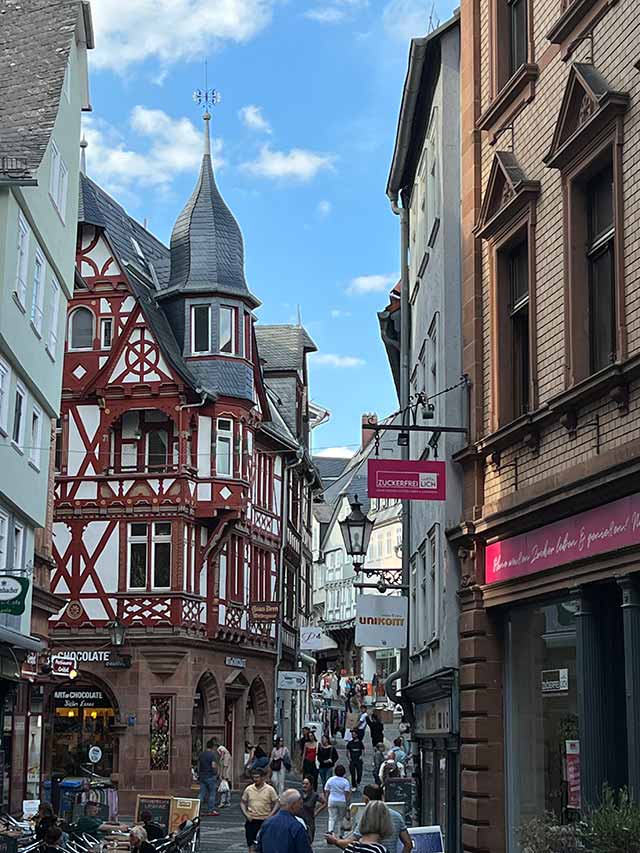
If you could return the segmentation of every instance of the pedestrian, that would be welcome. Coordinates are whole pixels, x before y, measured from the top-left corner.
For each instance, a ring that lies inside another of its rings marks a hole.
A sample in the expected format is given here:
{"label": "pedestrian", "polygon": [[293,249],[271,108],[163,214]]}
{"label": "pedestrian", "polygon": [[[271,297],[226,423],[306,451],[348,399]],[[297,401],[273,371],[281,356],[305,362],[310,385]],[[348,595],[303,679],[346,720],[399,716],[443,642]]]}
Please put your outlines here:
{"label": "pedestrian", "polygon": [[206,748],[200,753],[198,763],[198,776],[200,787],[200,791],[199,796],[203,813],[213,816],[220,816],[216,809],[217,790],[219,783],[218,753],[215,749],[215,741],[211,738],[206,744]]}
{"label": "pedestrian", "polygon": [[257,842],[257,853],[312,853],[311,845],[305,823],[300,817],[303,807],[303,800],[300,792],[294,789],[288,789],[282,793],[278,799],[279,809],[277,813],[264,822],[260,830]]}
{"label": "pedestrian", "polygon": [[391,750],[394,753],[396,762],[400,764],[405,765],[407,760],[407,754],[404,748],[404,743],[402,737],[398,737],[394,739],[394,744]]}
{"label": "pedestrian", "polygon": [[57,827],[58,819],[50,803],[41,802],[35,817],[35,837],[38,842],[43,842],[46,834],[50,827]]}
{"label": "pedestrian", "polygon": [[366,731],[368,718],[366,710],[362,710],[359,717],[357,727],[354,733],[357,732],[357,736],[363,741]]}
{"label": "pedestrian", "polygon": [[342,837],[343,828],[342,824],[347,812],[347,808],[350,804],[351,798],[351,786],[345,778],[346,768],[341,764],[336,764],[333,776],[327,780],[324,789],[327,799],[329,816],[328,825],[328,831],[331,835],[337,833],[337,837]]}
{"label": "pedestrian", "polygon": [[141,824],[147,833],[147,837],[150,842],[166,837],[168,833],[158,824],[153,821],[153,814],[149,811],[145,810],[140,814]]}
{"label": "pedestrian", "polygon": [[314,791],[317,789],[318,770],[317,763],[317,759],[318,743],[314,732],[310,730],[307,735],[307,739],[304,746],[302,768],[303,775],[310,776],[313,780]]}
{"label": "pedestrian", "polygon": [[385,746],[383,742],[380,742],[376,744],[373,755],[373,775],[377,785],[381,785],[382,783],[380,772],[381,765],[384,763],[386,757],[385,752]]}
{"label": "pedestrian", "polygon": [[404,766],[396,762],[393,753],[389,752],[385,760],[380,767],[380,777],[383,788],[385,787],[389,779],[396,778],[400,778],[404,776]]}
{"label": "pedestrian", "polygon": [[[387,850],[396,852],[399,848],[398,841],[402,844],[402,853],[411,853],[412,847],[412,839],[408,832],[403,815],[399,812],[387,806],[392,822],[393,830],[389,837],[382,837],[382,843]],[[349,837],[341,839],[331,836],[326,837],[327,843],[346,849],[352,841],[360,839],[362,833],[360,827],[360,820]],[[366,785],[363,790],[363,799],[366,804],[372,801],[383,801],[383,791],[379,785]]]}
{"label": "pedestrian", "polygon": [[155,847],[149,842],[146,830],[141,826],[135,826],[131,828],[129,836],[130,848],[133,853],[155,853]]}
{"label": "pedestrian", "polygon": [[254,771],[259,770],[263,771],[265,776],[267,775],[266,771],[269,766],[269,758],[262,746],[258,744],[252,749],[249,760],[249,771],[252,776]]}
{"label": "pedestrian", "polygon": [[374,711],[368,716],[367,721],[370,731],[371,739],[374,746],[379,743],[384,741],[384,726],[382,722],[379,718],[377,712]]}
{"label": "pedestrian", "polygon": [[265,773],[261,768],[252,772],[253,782],[245,788],[240,803],[241,809],[245,817],[245,836],[249,853],[255,853],[257,836],[264,822],[270,815],[278,800],[275,789],[265,781]]}
{"label": "pedestrian", "polygon": [[274,787],[279,795],[283,793],[285,784],[285,776],[288,769],[291,769],[291,762],[288,749],[284,745],[284,741],[282,737],[278,737],[272,750],[270,758],[271,779]]}
{"label": "pedestrian", "polygon": [[353,790],[356,791],[361,781],[363,772],[363,757],[365,750],[364,741],[356,733],[354,729],[352,739],[347,744],[347,751],[349,759],[349,769]]}
{"label": "pedestrian", "polygon": [[309,835],[312,844],[315,836],[315,823],[317,815],[327,807],[326,800],[323,794],[319,794],[313,787],[313,780],[309,777],[303,778],[302,799],[303,803],[301,815],[306,825]]}
{"label": "pedestrian", "polygon": [[[381,843],[383,839],[389,838],[393,832],[393,825],[389,809],[382,801],[371,801],[366,805],[359,822],[359,837],[346,839],[346,844],[342,843],[335,845],[343,848],[349,853],[386,853],[393,848]],[[328,844],[333,844],[341,839],[332,839],[327,835],[326,840]]]}
{"label": "pedestrian", "polygon": [[304,757],[304,749],[307,741],[307,737],[310,732],[310,728],[304,725],[301,736],[296,743],[295,758],[294,762],[296,771],[302,774],[302,768]]}
{"label": "pedestrian", "polygon": [[222,744],[218,746],[219,764],[220,777],[228,782],[231,782],[231,775],[232,757],[230,751]]}
{"label": "pedestrian", "polygon": [[318,755],[319,775],[321,786],[323,790],[327,780],[331,776],[333,769],[339,758],[337,750],[330,739],[326,735],[321,738],[320,746],[318,748]]}

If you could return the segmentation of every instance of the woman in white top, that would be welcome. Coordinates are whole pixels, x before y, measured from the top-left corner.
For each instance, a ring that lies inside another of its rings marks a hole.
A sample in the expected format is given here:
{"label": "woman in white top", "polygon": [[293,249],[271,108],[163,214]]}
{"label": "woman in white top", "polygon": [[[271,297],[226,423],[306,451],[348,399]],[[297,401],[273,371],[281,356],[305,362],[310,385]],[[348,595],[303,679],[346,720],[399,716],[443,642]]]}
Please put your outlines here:
{"label": "woman in white top", "polygon": [[276,741],[270,757],[271,783],[279,795],[283,793],[285,786],[285,778],[287,766],[291,767],[291,762],[288,749],[284,745],[283,737],[279,737]]}
{"label": "woman in white top", "polygon": [[328,779],[324,787],[325,792],[328,796],[328,811],[329,815],[328,826],[328,832],[342,838],[342,823],[345,817],[351,798],[351,785],[345,777],[346,770],[342,764],[337,764],[334,768],[334,776]]}

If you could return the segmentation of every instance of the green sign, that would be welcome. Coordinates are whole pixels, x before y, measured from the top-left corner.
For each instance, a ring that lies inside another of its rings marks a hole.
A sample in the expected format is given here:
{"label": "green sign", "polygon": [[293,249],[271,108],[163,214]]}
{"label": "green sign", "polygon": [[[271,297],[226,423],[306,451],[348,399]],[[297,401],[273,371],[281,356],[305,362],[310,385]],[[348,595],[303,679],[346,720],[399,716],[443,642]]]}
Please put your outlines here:
{"label": "green sign", "polygon": [[15,615],[20,615],[24,613],[25,609],[25,601],[29,586],[29,580],[25,578],[8,575],[0,576],[0,613],[7,613]]}

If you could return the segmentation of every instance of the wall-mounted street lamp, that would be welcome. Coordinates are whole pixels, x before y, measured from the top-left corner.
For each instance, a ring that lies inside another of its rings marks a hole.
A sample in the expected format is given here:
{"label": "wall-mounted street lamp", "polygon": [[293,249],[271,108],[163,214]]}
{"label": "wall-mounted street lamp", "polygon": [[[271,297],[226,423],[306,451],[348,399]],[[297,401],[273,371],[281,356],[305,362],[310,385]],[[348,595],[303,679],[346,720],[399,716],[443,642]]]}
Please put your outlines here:
{"label": "wall-mounted street lamp", "polygon": [[124,645],[126,636],[126,627],[117,617],[109,626],[111,644],[116,647],[121,647]]}
{"label": "wall-mounted street lamp", "polygon": [[352,559],[355,573],[359,573],[365,561],[374,524],[362,511],[362,507],[356,494],[354,500],[350,502],[351,512],[343,521],[339,522],[346,552]]}

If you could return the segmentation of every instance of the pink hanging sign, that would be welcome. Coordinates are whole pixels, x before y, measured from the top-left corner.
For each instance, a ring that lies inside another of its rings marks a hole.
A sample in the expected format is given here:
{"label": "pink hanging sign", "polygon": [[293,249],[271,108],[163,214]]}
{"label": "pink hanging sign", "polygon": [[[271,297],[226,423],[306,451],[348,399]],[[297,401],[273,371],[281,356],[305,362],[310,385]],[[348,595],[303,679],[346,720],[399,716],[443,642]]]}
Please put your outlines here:
{"label": "pink hanging sign", "polygon": [[487,546],[485,550],[485,583],[491,584],[532,574],[621,548],[640,544],[640,494],[635,494],[528,532]]}
{"label": "pink hanging sign", "polygon": [[379,459],[370,459],[368,463],[368,496],[378,498],[390,498],[414,500],[434,500],[441,501],[446,499],[446,470],[444,462]]}

